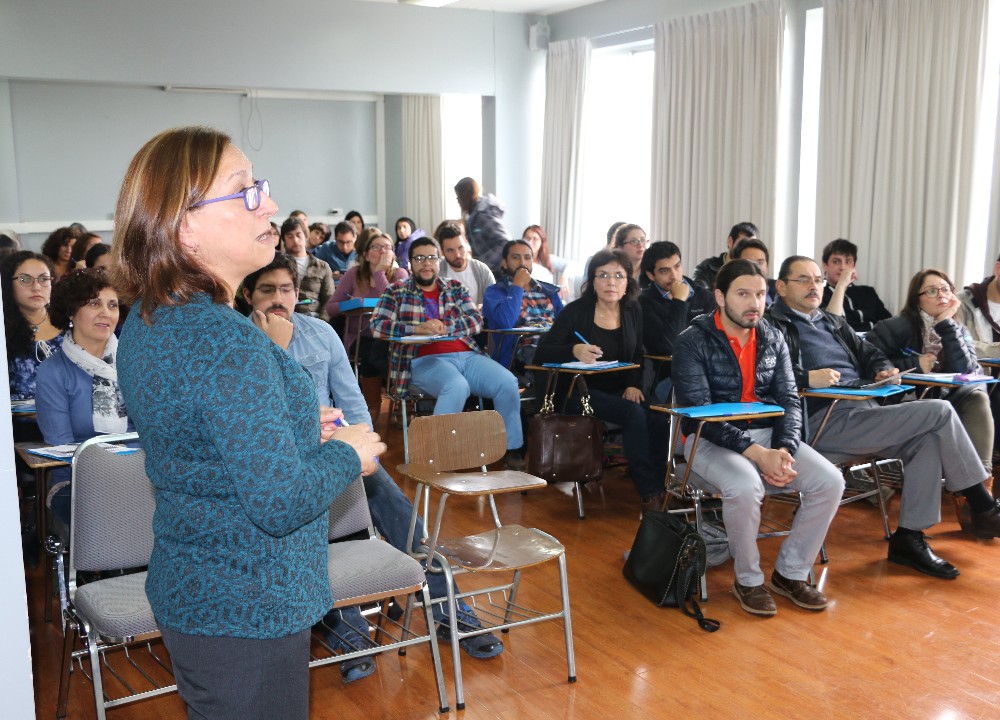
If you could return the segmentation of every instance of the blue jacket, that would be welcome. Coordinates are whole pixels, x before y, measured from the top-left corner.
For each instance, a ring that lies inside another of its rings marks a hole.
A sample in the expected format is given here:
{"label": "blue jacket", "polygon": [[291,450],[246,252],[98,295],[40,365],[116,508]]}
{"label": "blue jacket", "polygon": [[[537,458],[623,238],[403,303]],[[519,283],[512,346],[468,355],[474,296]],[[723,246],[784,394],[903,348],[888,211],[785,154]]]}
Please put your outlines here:
{"label": "blue jacket", "polygon": [[[780,405],[785,413],[783,417],[747,422],[705,423],[702,433],[703,439],[741,454],[754,443],[746,429],[773,426],[771,448],[787,448],[794,455],[797,451],[802,433],[802,411],[787,346],[780,331],[765,319],[757,325],[757,349],[755,383],[755,394],[762,402]],[[678,336],[674,344],[672,376],[679,406],[697,406],[715,403],[739,402],[742,390],[742,376],[737,358],[724,332],[716,328],[714,312],[696,317],[691,325]],[[684,419],[682,427],[686,435],[696,431],[696,421]]]}
{"label": "blue jacket", "polygon": [[320,405],[339,407],[347,420],[351,425],[363,423],[371,425],[372,421],[341,339],[330,325],[322,320],[292,312],[293,334],[287,352],[308,371],[315,385]]}
{"label": "blue jacket", "polygon": [[[82,442],[96,435],[93,424],[93,406],[92,401],[93,379],[64,354],[60,352],[45,360],[39,367],[36,377],[36,408],[39,427],[47,444],[54,445]],[[127,432],[134,432],[135,428],[130,418]]]}
{"label": "blue jacket", "polygon": [[319,405],[313,380],[301,365],[238,312],[199,293],[185,305],[158,308],[148,326],[137,311],[129,314],[119,346],[118,370],[125,401],[146,448],[146,469],[155,489],[154,543],[145,592],[160,625],[187,634],[265,639],[283,637],[305,629],[321,619],[334,604],[327,571],[328,508],[333,499],[361,472],[356,451],[336,439],[320,444]]}
{"label": "blue jacket", "polygon": [[[483,300],[483,315],[487,328],[496,329],[514,328],[524,324],[521,314],[524,292],[522,288],[511,283],[510,279],[505,272],[496,283],[486,288]],[[515,336],[500,336],[500,341],[493,344],[492,358],[505,367],[509,367],[512,355],[519,339]],[[551,303],[553,309],[549,322],[553,321],[562,309],[563,303],[557,286],[536,280],[532,280],[544,293]]]}
{"label": "blue jacket", "polygon": [[331,239],[312,249],[311,254],[315,257],[327,263],[334,272],[344,273],[357,259],[357,252],[352,250],[350,254],[346,256],[341,252],[336,244],[335,240]]}

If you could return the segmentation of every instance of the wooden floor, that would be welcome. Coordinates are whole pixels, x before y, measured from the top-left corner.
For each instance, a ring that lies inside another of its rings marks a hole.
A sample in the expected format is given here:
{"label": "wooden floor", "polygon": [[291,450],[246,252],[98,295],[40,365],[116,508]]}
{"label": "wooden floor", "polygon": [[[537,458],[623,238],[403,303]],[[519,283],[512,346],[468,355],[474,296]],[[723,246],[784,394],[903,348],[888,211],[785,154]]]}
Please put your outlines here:
{"label": "wooden floor", "polygon": [[[467,708],[448,717],[481,718],[840,718],[1000,718],[1000,540],[980,542],[960,533],[949,501],[943,508],[944,522],[932,529],[932,547],[963,571],[957,581],[939,581],[887,563],[877,510],[864,503],[843,508],[834,521],[828,541],[830,564],[815,567],[822,586],[833,602],[828,611],[811,614],[778,597],[778,616],[763,620],[744,613],[730,593],[732,563],[709,572],[707,614],[722,621],[722,630],[709,635],[677,610],[656,608],[634,591],[621,576],[623,553],[631,544],[638,523],[638,501],[632,482],[618,470],[609,470],[602,482],[586,488],[586,521],[577,520],[574,499],[554,486],[527,496],[508,496],[501,501],[501,517],[551,532],[567,546],[578,682],[567,684],[561,624],[547,623],[517,629],[505,637],[506,652],[492,660],[463,659]],[[346,687],[334,666],[312,671],[311,717],[317,720],[433,719],[438,718],[428,651],[417,647],[405,657],[381,656],[376,674]],[[27,573],[37,718],[54,719],[61,638],[58,624],[42,623],[42,573],[38,570]],[[185,718],[184,706],[176,694],[109,711],[111,720]],[[552,605],[558,601],[555,565],[534,570],[526,576],[522,598]],[[95,718],[91,685],[77,676],[71,689],[70,718]],[[484,513],[477,504],[458,513],[454,504],[452,530],[467,531]],[[392,473],[401,455],[400,432],[390,431],[387,438],[394,453],[383,461]],[[455,706],[449,646],[441,644],[450,704]],[[765,571],[769,574],[780,540],[762,541]]]}

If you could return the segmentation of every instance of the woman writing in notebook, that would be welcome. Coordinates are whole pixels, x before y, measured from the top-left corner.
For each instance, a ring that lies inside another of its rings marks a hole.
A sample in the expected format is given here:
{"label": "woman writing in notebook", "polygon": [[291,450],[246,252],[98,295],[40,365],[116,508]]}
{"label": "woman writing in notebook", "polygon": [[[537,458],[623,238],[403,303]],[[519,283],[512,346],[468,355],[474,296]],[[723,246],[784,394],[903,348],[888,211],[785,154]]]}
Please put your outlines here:
{"label": "woman writing in notebook", "polygon": [[327,569],[327,511],[332,500],[361,473],[372,473],[385,446],[366,425],[338,428],[339,411],[320,407],[311,376],[264,333],[291,339],[292,324],[282,318],[256,313],[252,322],[232,308],[235,291],[244,276],[271,262],[275,252],[268,219],[277,212],[267,181],[254,179],[251,163],[226,135],[205,127],[169,129],[143,145],[127,169],[118,202],[114,235],[115,282],[124,300],[134,303],[119,344],[118,373],[126,404],[147,450],[146,468],[155,490],[154,544],[145,590],[171,658],[178,689],[193,719],[308,718],[310,629],[333,605]]}
{"label": "woman writing in notebook", "polygon": [[[534,361],[539,364],[549,363],[613,361],[635,364],[635,368],[588,375],[586,381],[594,414],[600,419],[622,426],[624,450],[632,476],[645,508],[658,507],[663,501],[669,423],[666,415],[649,411],[641,388],[643,355],[641,310],[637,301],[638,287],[632,276],[632,262],[622,250],[603,250],[594,255],[589,265],[582,296],[567,305],[557,317],[551,329],[539,339]],[[580,408],[579,396],[570,397],[570,407]]]}

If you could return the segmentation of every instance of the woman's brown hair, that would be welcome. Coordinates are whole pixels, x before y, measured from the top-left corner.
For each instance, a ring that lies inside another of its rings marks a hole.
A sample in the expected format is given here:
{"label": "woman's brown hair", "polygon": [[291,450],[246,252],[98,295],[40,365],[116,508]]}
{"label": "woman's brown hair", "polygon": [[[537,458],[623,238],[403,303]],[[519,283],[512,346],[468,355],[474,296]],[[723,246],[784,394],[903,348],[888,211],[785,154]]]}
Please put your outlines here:
{"label": "woman's brown hair", "polygon": [[923,324],[920,315],[920,291],[927,277],[933,275],[941,278],[950,288],[953,293],[956,287],[945,271],[932,268],[928,268],[918,272],[912,277],[908,287],[905,304],[900,314],[908,318],[915,331],[919,331]]}
{"label": "woman's brown hair", "polygon": [[130,304],[140,301],[142,318],[149,324],[155,310],[161,306],[185,305],[195,293],[205,292],[217,303],[230,303],[234,291],[221,279],[198,263],[179,243],[179,231],[186,212],[196,203],[205,198],[217,174],[223,154],[232,141],[228,135],[208,127],[183,127],[165,131],[148,141],[133,158],[125,174],[117,204],[113,240],[114,267],[112,281],[123,301]]}
{"label": "woman's brown hair", "polygon": [[[358,284],[371,289],[373,282],[373,277],[372,266],[368,261],[366,255],[370,245],[376,238],[384,238],[392,245],[392,238],[378,228],[374,227],[372,228],[366,228],[360,235],[358,240],[355,245],[355,250],[357,254],[358,271],[357,274]],[[392,284],[392,278],[387,277],[388,282]]]}

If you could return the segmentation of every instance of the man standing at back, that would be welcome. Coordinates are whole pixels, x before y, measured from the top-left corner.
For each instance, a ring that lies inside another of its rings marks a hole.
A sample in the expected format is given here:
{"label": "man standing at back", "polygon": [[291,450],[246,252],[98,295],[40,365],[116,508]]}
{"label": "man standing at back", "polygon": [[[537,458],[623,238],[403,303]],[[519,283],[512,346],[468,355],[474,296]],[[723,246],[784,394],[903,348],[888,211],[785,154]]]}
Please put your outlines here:
{"label": "man standing at back", "polygon": [[511,237],[503,222],[504,208],[492,194],[481,195],[479,184],[472,177],[465,177],[458,182],[454,188],[457,200],[462,210],[468,239],[475,257],[487,265],[493,273],[499,274],[501,263],[501,251],[504,243]]}
{"label": "man standing at back", "polygon": [[470,249],[459,225],[448,223],[439,229],[437,239],[440,245],[443,257],[440,266],[440,276],[460,281],[469,291],[470,295],[477,306],[481,307],[486,289],[495,283],[495,276],[486,264],[470,256]]}
{"label": "man standing at back", "polygon": [[[785,411],[781,417],[751,421],[706,423],[691,466],[710,491],[721,494],[727,535],[736,575],[733,590],[743,609],[754,615],[773,616],[777,608],[764,582],[757,542],[764,493],[797,491],[803,496],[788,537],[783,541],[769,585],[770,591],[788,598],[797,606],[816,611],[827,608],[827,597],[806,581],[843,494],[844,483],[839,471],[801,440],[802,421],[801,408],[787,346],[779,330],[763,319],[767,283],[761,270],[749,260],[734,260],[723,266],[717,276],[714,296],[718,307],[712,314],[700,315],[675,343],[674,379],[679,406],[758,401],[780,405]],[[691,462],[691,435],[696,429],[695,420],[682,420],[682,429],[689,437],[683,450]]]}

